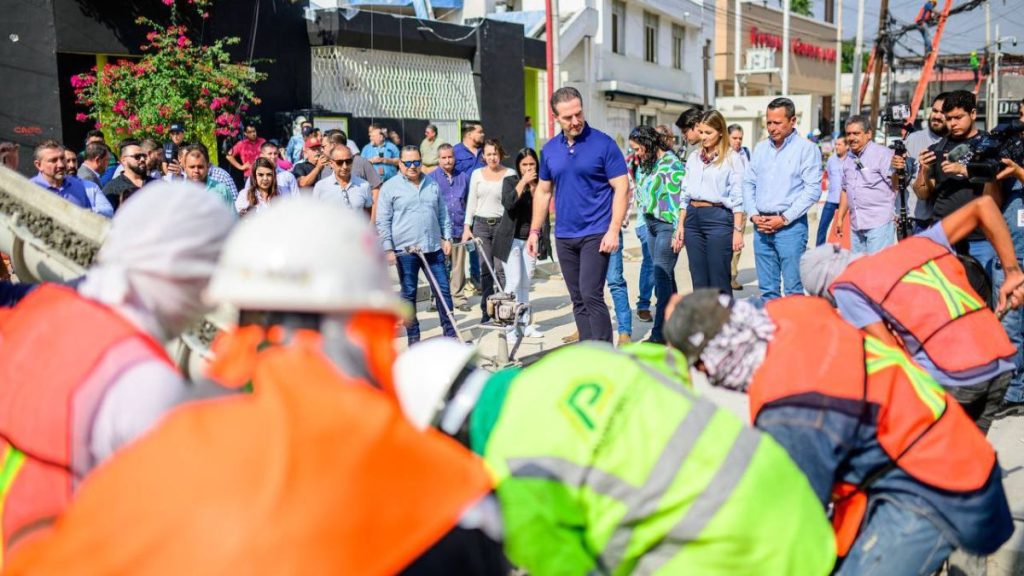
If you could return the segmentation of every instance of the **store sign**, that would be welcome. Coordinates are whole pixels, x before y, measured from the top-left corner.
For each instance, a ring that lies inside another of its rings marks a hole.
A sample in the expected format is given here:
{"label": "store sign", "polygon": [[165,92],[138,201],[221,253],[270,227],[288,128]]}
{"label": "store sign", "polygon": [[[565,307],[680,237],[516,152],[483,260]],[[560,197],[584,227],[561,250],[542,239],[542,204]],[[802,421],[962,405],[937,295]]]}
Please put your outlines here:
{"label": "store sign", "polygon": [[[827,62],[835,62],[837,54],[835,49],[831,48],[826,48],[803,42],[800,38],[790,40],[790,51],[797,56],[805,57]],[[782,37],[774,34],[763,32],[756,27],[752,27],[750,33],[750,42],[752,46],[757,47],[770,48],[774,50],[781,50],[783,43]]]}
{"label": "store sign", "polygon": [[1016,99],[1011,100],[998,100],[997,116],[1005,116],[1018,115],[1020,111],[1020,100]]}
{"label": "store sign", "polygon": [[768,47],[753,47],[746,50],[746,71],[753,72],[774,72],[778,70],[775,64],[775,57],[776,51]]}

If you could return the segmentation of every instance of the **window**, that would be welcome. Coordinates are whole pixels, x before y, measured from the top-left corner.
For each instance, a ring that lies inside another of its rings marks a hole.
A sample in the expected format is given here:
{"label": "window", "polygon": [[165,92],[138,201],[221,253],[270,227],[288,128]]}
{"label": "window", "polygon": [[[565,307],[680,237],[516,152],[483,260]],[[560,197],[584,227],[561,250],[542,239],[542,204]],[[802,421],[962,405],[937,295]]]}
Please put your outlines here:
{"label": "window", "polygon": [[612,52],[618,54],[625,54],[625,34],[626,12],[625,3],[620,0],[612,0],[612,7],[611,36]]}
{"label": "window", "polygon": [[658,16],[644,11],[645,62],[657,63],[658,31],[659,21]]}
{"label": "window", "polygon": [[656,115],[651,115],[641,114],[640,119],[640,124],[645,126],[656,127],[658,119]]}
{"label": "window", "polygon": [[672,67],[675,69],[683,69],[683,64],[686,30],[685,28],[676,24],[673,24],[672,31]]}

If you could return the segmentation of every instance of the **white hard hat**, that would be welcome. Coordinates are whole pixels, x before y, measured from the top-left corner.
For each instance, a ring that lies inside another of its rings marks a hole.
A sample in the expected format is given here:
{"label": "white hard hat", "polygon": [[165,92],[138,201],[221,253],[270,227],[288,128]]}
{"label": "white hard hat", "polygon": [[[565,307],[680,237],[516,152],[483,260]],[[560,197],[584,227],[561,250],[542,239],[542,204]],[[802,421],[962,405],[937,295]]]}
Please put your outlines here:
{"label": "white hard hat", "polygon": [[420,429],[429,428],[437,413],[445,408],[444,400],[455,381],[464,370],[476,357],[476,349],[451,338],[434,338],[414,345],[400,355],[394,365],[393,372],[395,389],[403,411],[410,422]]}
{"label": "white hard hat", "polygon": [[206,295],[210,304],[229,304],[241,310],[285,311],[318,313],[376,311],[406,316],[407,305],[397,297],[388,275],[384,256],[378,245],[375,233],[364,218],[352,211],[308,197],[294,196],[280,199],[264,210],[242,219],[228,239]]}

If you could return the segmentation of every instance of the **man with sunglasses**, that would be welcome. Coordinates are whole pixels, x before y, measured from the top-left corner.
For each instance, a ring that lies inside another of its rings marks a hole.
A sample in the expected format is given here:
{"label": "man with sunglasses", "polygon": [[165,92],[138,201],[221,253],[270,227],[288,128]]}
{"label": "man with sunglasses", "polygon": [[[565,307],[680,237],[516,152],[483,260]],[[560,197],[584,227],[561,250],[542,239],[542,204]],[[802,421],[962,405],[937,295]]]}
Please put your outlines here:
{"label": "man with sunglasses", "polygon": [[350,149],[345,146],[338,146],[332,149],[330,156],[330,162],[333,167],[333,178],[321,180],[313,187],[313,196],[324,201],[338,204],[346,208],[365,211],[367,218],[373,205],[373,200],[369,185],[365,180],[352,174],[352,170],[354,158]]}
{"label": "man with sunglasses", "polygon": [[148,155],[142,149],[138,140],[126,140],[120,143],[120,160],[123,170],[119,176],[113,179],[104,187],[103,192],[107,197],[116,212],[120,205],[139,189],[150,181],[147,168]]}
{"label": "man with sunglasses", "polygon": [[850,212],[851,246],[853,253],[873,254],[895,243],[894,209],[895,203],[895,184],[893,180],[892,160],[895,152],[873,141],[873,132],[867,119],[856,115],[849,118],[846,123],[846,140],[849,150],[842,164],[842,192],[835,224],[837,235],[842,235],[843,221]]}
{"label": "man with sunglasses", "polygon": [[[419,273],[425,261],[434,280],[431,284],[445,337],[455,337],[455,328],[443,310],[453,307],[445,261],[451,250],[451,222],[448,210],[436,181],[423,176],[421,155],[418,146],[404,146],[400,155],[400,174],[384,183],[379,194],[375,217],[379,238],[390,264],[396,264],[401,287],[401,297],[415,309]],[[420,341],[419,323],[414,313],[406,325],[408,342],[410,346]],[[415,252],[422,252],[422,260]]]}

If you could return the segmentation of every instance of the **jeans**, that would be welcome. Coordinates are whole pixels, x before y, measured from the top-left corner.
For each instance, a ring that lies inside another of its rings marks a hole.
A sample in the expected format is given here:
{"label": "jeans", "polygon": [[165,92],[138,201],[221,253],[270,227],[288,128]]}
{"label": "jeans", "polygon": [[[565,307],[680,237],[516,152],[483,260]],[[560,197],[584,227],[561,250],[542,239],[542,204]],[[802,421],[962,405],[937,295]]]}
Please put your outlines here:
{"label": "jeans", "polygon": [[604,299],[604,288],[610,257],[599,251],[603,233],[577,238],[556,238],[555,245],[562,273],[573,304],[573,313],[580,341],[593,340],[612,342],[612,335],[610,314]]}
{"label": "jeans", "polygon": [[[456,331],[445,311],[445,303],[450,311],[453,305],[445,265],[445,258],[443,252],[439,250],[431,253],[424,253],[423,256],[436,283],[428,281],[433,294],[445,337],[456,337]],[[420,271],[423,267],[423,262],[418,255],[402,252],[396,252],[396,263],[401,289],[401,298],[412,305],[414,312],[416,307],[417,284]],[[420,331],[418,319],[414,313],[406,325],[406,332],[409,346],[420,340]]]}
{"label": "jeans", "polygon": [[924,515],[919,513],[914,504],[892,495],[869,497],[866,519],[856,540],[847,557],[843,559],[834,574],[838,576],[850,576],[866,574],[891,574],[928,576],[935,573],[955,547],[950,538]]}
{"label": "jeans", "polygon": [[470,278],[475,282],[479,284],[481,280],[480,263],[478,253],[474,250],[469,253],[468,258],[469,262]]}
{"label": "jeans", "polygon": [[635,230],[641,245],[642,260],[640,269],[638,297],[636,307],[637,311],[650,309],[651,299],[654,290],[653,267],[653,260],[648,241],[649,236],[644,215],[639,215],[636,222]]}
{"label": "jeans", "polygon": [[674,271],[679,254],[672,250],[672,238],[674,234],[674,226],[670,223],[659,220],[649,216],[645,216],[647,222],[648,240],[654,265],[654,272],[653,276],[655,288],[656,307],[650,341],[658,343],[663,343],[663,336],[662,332],[666,308],[672,295],[678,291]]}
{"label": "jeans", "polygon": [[968,241],[968,253],[979,262],[991,280],[993,276],[995,265],[998,259],[993,246],[987,239],[973,240]]}
{"label": "jeans", "polygon": [[[494,268],[499,283],[504,283],[503,272],[500,260],[492,257],[492,244],[500,219],[487,219],[476,217],[472,229],[473,236],[480,239],[482,243],[477,243],[477,249],[480,254],[479,258],[488,258]],[[494,276],[487,269],[481,279],[481,285],[482,289],[480,307],[481,307],[482,321],[487,322],[489,318],[487,312],[487,298],[496,291]]]}
{"label": "jeans", "polygon": [[895,226],[891,220],[884,225],[868,230],[851,230],[851,252],[858,254],[863,254],[868,255],[873,254],[895,243]]}
{"label": "jeans", "polygon": [[976,424],[983,434],[987,434],[1003,399],[1006,394],[1008,385],[1013,374],[1012,372],[1005,372],[999,374],[991,379],[980,383],[968,386],[949,387],[945,388],[961,405],[966,413]]}
{"label": "jeans", "polygon": [[806,214],[774,233],[763,233],[755,229],[754,234],[755,266],[762,300],[770,300],[782,297],[784,285],[784,295],[804,294],[799,272],[799,261],[806,248],[808,237],[808,226]]}
{"label": "jeans", "polygon": [[[536,259],[528,254],[526,247],[526,240],[513,239],[511,249],[507,260],[503,262],[506,280],[505,290],[514,294],[518,303],[529,304],[529,294],[531,282],[536,268]],[[528,313],[525,319],[527,327],[530,323],[532,313]]]}
{"label": "jeans", "polygon": [[623,235],[620,230],[619,239],[619,249],[610,255],[608,269],[606,275],[606,281],[611,294],[616,316],[617,333],[632,336],[632,311],[629,306],[628,289],[623,273]]}
{"label": "jeans", "polygon": [[818,225],[816,236],[816,241],[815,246],[820,246],[826,242],[831,224],[839,205],[838,203],[829,202],[825,202],[822,208]]}
{"label": "jeans", "polygon": [[695,207],[691,205],[686,212],[684,227],[685,242],[689,268],[694,290],[702,288],[714,288],[726,294],[731,294],[731,271],[733,227],[734,220],[732,211],[722,207]]}
{"label": "jeans", "polygon": [[[1024,310],[1016,308],[1010,310],[1003,318],[1001,322],[1010,340],[1016,348],[1016,354],[1012,359],[1015,369],[1009,383],[1005,396],[1005,402],[1024,402]],[[1002,264],[997,260],[993,265],[992,285],[994,301],[998,301],[998,293],[1005,279],[1005,274]],[[1019,199],[1012,212],[1011,233],[1014,237],[1015,245],[1019,242],[1015,234],[1016,216],[1016,210],[1024,207]],[[1024,255],[1024,251],[1017,247],[1018,258]]]}

